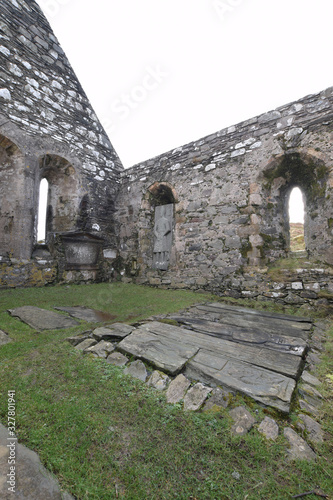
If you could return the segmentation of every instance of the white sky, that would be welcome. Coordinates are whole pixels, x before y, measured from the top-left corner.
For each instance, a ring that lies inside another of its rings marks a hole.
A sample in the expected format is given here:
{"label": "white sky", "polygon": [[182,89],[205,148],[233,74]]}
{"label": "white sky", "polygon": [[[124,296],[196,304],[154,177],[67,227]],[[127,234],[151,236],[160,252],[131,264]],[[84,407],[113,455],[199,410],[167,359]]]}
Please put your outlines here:
{"label": "white sky", "polygon": [[125,168],[229,126],[333,85],[332,72],[333,0],[37,0],[48,19]]}

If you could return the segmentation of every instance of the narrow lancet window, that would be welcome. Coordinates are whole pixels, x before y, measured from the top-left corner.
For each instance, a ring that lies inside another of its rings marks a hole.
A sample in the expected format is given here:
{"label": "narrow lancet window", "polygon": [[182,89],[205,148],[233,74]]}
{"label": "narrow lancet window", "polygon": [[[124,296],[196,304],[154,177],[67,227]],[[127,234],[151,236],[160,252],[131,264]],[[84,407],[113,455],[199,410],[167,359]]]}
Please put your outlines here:
{"label": "narrow lancet window", "polygon": [[290,241],[290,249],[292,252],[303,251],[305,250],[304,229],[304,207],[303,196],[301,191],[298,187],[294,187],[290,194],[289,203],[289,219]]}
{"label": "narrow lancet window", "polygon": [[37,240],[39,244],[45,243],[46,237],[46,218],[47,212],[48,194],[49,186],[48,182],[45,178],[40,181],[39,201],[38,220],[37,236]]}

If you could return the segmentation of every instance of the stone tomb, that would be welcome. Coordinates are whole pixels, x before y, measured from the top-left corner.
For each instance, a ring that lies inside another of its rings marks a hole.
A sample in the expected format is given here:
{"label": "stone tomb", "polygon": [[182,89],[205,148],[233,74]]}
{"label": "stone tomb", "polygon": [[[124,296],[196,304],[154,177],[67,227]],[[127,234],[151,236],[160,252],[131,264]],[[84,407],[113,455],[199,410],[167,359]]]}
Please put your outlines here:
{"label": "stone tomb", "polygon": [[266,405],[274,407],[283,412],[289,412],[292,396],[304,364],[304,358],[308,349],[307,342],[312,324],[305,319],[260,312],[242,308],[231,307],[217,303],[213,303],[194,307],[179,316],[171,315],[167,319],[172,319],[178,326],[153,320],[140,326],[118,344],[117,349],[126,354],[132,355],[143,360],[172,375],[182,372],[189,378],[213,386],[220,386],[235,392],[240,392]]}

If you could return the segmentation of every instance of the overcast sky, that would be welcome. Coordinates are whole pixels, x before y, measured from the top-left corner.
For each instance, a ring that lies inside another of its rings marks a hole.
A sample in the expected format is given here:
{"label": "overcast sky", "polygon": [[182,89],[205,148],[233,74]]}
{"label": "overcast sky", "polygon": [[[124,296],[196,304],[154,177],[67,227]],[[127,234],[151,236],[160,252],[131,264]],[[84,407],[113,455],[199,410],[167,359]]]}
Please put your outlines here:
{"label": "overcast sky", "polygon": [[332,74],[333,0],[77,0],[38,0],[62,46],[125,168],[234,124],[329,87],[333,84]]}
{"label": "overcast sky", "polygon": [[77,0],[38,0],[69,59],[81,83],[123,163],[127,167],[186,143],[333,85],[332,72],[333,0]]}

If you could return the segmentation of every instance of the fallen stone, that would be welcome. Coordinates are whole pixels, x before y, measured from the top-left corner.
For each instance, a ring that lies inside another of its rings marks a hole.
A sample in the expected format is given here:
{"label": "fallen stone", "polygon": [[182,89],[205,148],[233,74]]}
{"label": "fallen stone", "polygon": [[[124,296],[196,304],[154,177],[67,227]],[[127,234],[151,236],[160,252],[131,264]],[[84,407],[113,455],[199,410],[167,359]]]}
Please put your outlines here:
{"label": "fallen stone", "polygon": [[279,428],[277,424],[274,419],[272,419],[269,417],[265,417],[263,421],[259,424],[258,431],[262,434],[268,439],[272,439],[273,440],[277,439],[279,432]]}
{"label": "fallen stone", "polygon": [[299,414],[299,418],[300,418],[304,425],[305,430],[307,431],[308,435],[310,441],[318,443],[319,442],[323,442],[323,432],[320,424],[310,417],[310,416],[302,414]]}
{"label": "fallen stone", "polygon": [[212,390],[211,395],[208,400],[204,403],[203,411],[209,411],[215,408],[216,409],[227,408],[229,404],[229,400],[231,393],[225,389],[224,389],[217,387]]}
{"label": "fallen stone", "polygon": [[241,406],[234,409],[230,411],[230,415],[235,422],[230,431],[235,435],[243,435],[247,433],[253,426],[256,421],[254,417],[251,414],[246,408]]}
{"label": "fallen stone", "polygon": [[74,346],[75,346],[85,340],[92,337],[90,337],[91,332],[85,332],[83,333],[75,336],[69,337],[66,340]]}
{"label": "fallen stone", "polygon": [[31,327],[36,330],[43,330],[66,329],[78,325],[78,322],[72,318],[70,318],[61,314],[51,311],[32,306],[24,306],[14,309],[8,310],[10,314],[14,317],[18,317],[22,321],[27,324]]}
{"label": "fallen stone", "polygon": [[88,348],[96,344],[97,343],[95,339],[87,338],[89,339],[84,340],[76,345],[75,348],[75,349],[83,351]]}
{"label": "fallen stone", "polygon": [[67,312],[69,315],[81,320],[91,323],[106,322],[116,318],[116,316],[110,314],[102,311],[97,310],[79,306],[73,307],[55,307],[56,310]]}
{"label": "fallen stone", "polygon": [[[15,498],[22,500],[26,499],[41,500],[75,500],[71,495],[62,491],[58,482],[42,465],[38,456],[35,452],[18,443],[16,439],[8,440],[8,431],[4,426],[0,424],[0,498],[3,500],[11,500]],[[11,442],[15,443],[16,460],[15,467],[16,484],[15,493],[8,490],[9,484],[6,482],[8,477],[9,469],[8,461],[10,450],[8,446]]]}
{"label": "fallen stone", "polygon": [[165,390],[169,384],[171,379],[168,375],[164,373],[157,370],[155,370],[150,377],[147,385],[161,391]]}
{"label": "fallen stone", "polygon": [[168,403],[177,403],[184,399],[185,394],[191,383],[184,375],[180,374],[171,382],[166,393],[166,398]]}
{"label": "fallen stone", "polygon": [[90,353],[97,357],[101,358],[105,358],[115,350],[115,346],[110,342],[109,342],[102,340],[96,344],[89,347],[84,350],[84,353],[90,354]]}
{"label": "fallen stone", "polygon": [[0,346],[3,345],[4,345],[12,341],[12,340],[6,333],[1,330],[0,331]]}
{"label": "fallen stone", "polygon": [[290,428],[284,428],[284,435],[287,439],[291,448],[287,450],[290,460],[300,459],[307,460],[316,460],[316,455],[310,447],[295,431]]}
{"label": "fallen stone", "polygon": [[126,367],[124,371],[124,374],[128,374],[144,382],[146,381],[148,374],[145,366],[143,362],[139,360],[136,360]]}
{"label": "fallen stone", "polygon": [[123,339],[132,332],[134,328],[124,324],[117,323],[109,326],[96,328],[93,332],[93,336],[98,340],[108,340]]}
{"label": "fallen stone", "polygon": [[300,398],[299,403],[300,407],[302,410],[307,412],[315,416],[318,416],[320,412],[318,408],[310,404],[304,400],[301,400]]}
{"label": "fallen stone", "polygon": [[308,372],[306,371],[304,371],[301,377],[301,380],[305,383],[314,387],[320,385],[320,381],[315,377]]}
{"label": "fallen stone", "polygon": [[106,360],[107,362],[117,366],[123,366],[127,364],[128,362],[128,358],[122,354],[118,352],[113,352],[108,356]]}
{"label": "fallen stone", "polygon": [[307,384],[302,384],[304,385],[299,386],[298,390],[301,397],[306,400],[305,401],[314,406],[319,406],[323,397],[315,388]]}
{"label": "fallen stone", "polygon": [[199,382],[189,389],[184,398],[184,410],[188,410],[195,411],[199,410],[207,398],[208,394],[213,390]]}
{"label": "fallen stone", "polygon": [[113,334],[115,338],[124,338],[135,330],[135,327],[124,323],[114,323],[110,325],[105,325],[105,327],[113,331]]}

